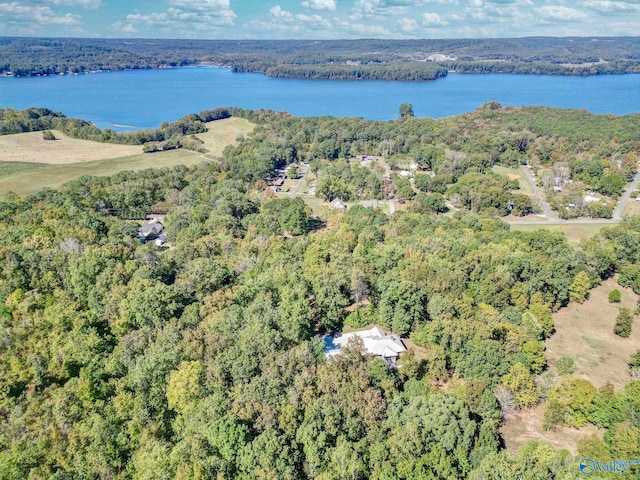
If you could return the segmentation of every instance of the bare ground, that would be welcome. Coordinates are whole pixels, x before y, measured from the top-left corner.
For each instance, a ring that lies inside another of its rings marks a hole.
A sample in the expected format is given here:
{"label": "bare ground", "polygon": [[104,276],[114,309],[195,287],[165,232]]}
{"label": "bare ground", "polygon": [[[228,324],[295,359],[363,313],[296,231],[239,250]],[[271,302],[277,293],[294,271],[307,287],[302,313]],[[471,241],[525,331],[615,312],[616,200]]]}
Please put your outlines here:
{"label": "bare ground", "polygon": [[118,145],[70,138],[58,131],[53,131],[56,140],[44,140],[42,131],[0,136],[0,162],[12,162],[35,163],[57,165],[85,162],[125,157],[142,153],[142,146]]}
{"label": "bare ground", "polygon": [[[576,361],[576,375],[590,381],[594,386],[599,387],[610,381],[617,389],[621,389],[630,379],[628,364],[632,354],[640,348],[640,319],[635,315],[631,336],[625,339],[614,334],[613,330],[620,305],[625,306],[633,312],[637,305],[638,296],[630,289],[620,287],[614,279],[609,279],[590,292],[589,300],[582,304],[573,303],[554,314],[556,332],[546,343],[546,354],[550,369],[555,372],[557,360],[563,356],[570,356]],[[619,304],[608,303],[608,293],[615,288],[621,291],[623,301]]]}
{"label": "bare ground", "polygon": [[516,452],[526,441],[533,440],[545,440],[549,442],[557,448],[563,448],[568,450],[575,455],[577,450],[577,443],[582,437],[599,432],[596,426],[591,425],[578,429],[565,426],[558,427],[556,431],[545,431],[542,426],[542,420],[544,412],[544,405],[540,405],[527,411],[519,412],[518,416],[506,422],[501,426],[500,431],[505,442],[507,449],[512,452]]}

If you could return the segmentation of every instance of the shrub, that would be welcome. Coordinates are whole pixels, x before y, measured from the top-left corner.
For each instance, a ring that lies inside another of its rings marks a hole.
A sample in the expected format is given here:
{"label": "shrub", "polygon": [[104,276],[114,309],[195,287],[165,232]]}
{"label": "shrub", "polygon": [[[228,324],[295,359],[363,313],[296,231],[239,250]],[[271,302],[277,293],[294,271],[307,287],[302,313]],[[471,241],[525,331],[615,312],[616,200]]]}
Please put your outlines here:
{"label": "shrub", "polygon": [[618,289],[614,289],[609,293],[608,298],[609,303],[620,303],[621,301],[621,293]]}
{"label": "shrub", "polygon": [[628,308],[622,307],[616,319],[616,323],[614,329],[614,333],[619,336],[625,338],[629,337],[631,331],[633,318]]}
{"label": "shrub", "polygon": [[558,374],[561,375],[571,374],[575,372],[576,367],[575,366],[575,362],[572,357],[564,356],[559,358],[556,365],[557,366]]}
{"label": "shrub", "polygon": [[49,130],[44,130],[43,133],[43,139],[49,141],[56,140],[56,138],[54,134]]}

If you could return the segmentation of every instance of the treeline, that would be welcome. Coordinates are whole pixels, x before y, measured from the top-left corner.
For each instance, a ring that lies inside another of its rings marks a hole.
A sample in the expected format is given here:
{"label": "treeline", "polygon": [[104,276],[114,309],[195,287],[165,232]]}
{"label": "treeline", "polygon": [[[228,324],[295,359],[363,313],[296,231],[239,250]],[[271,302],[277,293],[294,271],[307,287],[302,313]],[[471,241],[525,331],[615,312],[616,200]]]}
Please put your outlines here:
{"label": "treeline", "polygon": [[316,79],[363,80],[386,80],[409,81],[425,81],[445,77],[447,73],[447,69],[436,64],[423,62],[406,62],[402,63],[384,63],[360,65],[341,65],[337,64],[323,65],[278,65],[267,68],[265,74],[271,77]]}
{"label": "treeline", "polygon": [[3,107],[0,111],[0,135],[56,129],[73,138],[109,143],[135,145],[146,145],[145,151],[185,147],[198,148],[199,144],[187,136],[207,131],[205,123],[220,119],[229,118],[232,114],[232,109],[218,108],[188,115],[174,122],[163,122],[159,128],[129,132],[116,132],[109,128],[101,130],[91,123],[83,120],[66,117],[59,112],[55,112],[45,108],[31,108],[21,111]]}
{"label": "treeline", "polygon": [[[389,64],[411,61],[424,61],[437,54],[455,58],[456,70],[463,72],[484,73],[499,72],[543,74],[573,74],[630,73],[638,71],[640,39],[636,37],[612,37],[608,38],[578,37],[559,38],[545,37],[510,39],[390,40],[369,39],[365,40],[238,40],[89,39],[27,38],[6,37],[0,39],[0,73],[10,73],[14,75],[44,75],[64,73],[80,73],[92,71],[182,66],[205,62],[229,66],[236,72],[245,71],[266,73],[269,68],[281,67],[288,71],[288,65],[321,65],[327,68],[351,63],[370,64],[378,63]],[[300,70],[290,70],[292,74],[300,74]],[[397,71],[400,76],[407,72]],[[391,68],[385,79],[391,75]],[[588,67],[582,64],[595,64]],[[450,67],[443,64],[438,67]]]}
{"label": "treeline", "polygon": [[597,59],[592,63],[588,62],[579,65],[533,62],[526,62],[494,61],[490,60],[484,61],[454,61],[440,62],[444,67],[457,73],[482,74],[500,73],[536,75],[565,75],[582,76],[606,74],[635,74],[640,73],[640,62],[623,61],[607,62],[600,63]]}

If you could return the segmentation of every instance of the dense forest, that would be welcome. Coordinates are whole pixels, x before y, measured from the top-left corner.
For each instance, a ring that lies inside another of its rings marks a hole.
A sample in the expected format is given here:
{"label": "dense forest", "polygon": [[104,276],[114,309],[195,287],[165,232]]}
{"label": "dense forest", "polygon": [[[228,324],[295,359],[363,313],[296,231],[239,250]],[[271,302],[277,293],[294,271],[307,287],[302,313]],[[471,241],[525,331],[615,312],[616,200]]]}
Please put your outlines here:
{"label": "dense forest", "polygon": [[462,73],[508,73],[582,75],[640,72],[640,37],[569,37],[565,38],[543,37],[510,39],[438,40],[268,40],[172,40],[150,39],[75,39],[0,37],[0,72],[17,76],[87,73],[92,71],[174,67],[206,63],[228,66],[237,72],[248,71],[293,78],[430,80],[441,75],[425,75],[424,61],[435,64],[426,70],[447,69]]}
{"label": "dense forest", "polygon": [[[292,479],[579,478],[579,458],[630,459],[640,458],[640,382],[635,375],[620,392],[607,385],[599,389],[568,372],[545,383],[539,380],[546,370],[545,341],[554,331],[552,312],[572,301],[583,301],[593,286],[619,272],[619,283],[640,292],[640,219],[632,217],[573,248],[562,234],[546,231],[516,232],[495,216],[515,185],[489,168],[498,162],[519,165],[523,159],[549,169],[562,162],[588,182],[600,182],[589,168],[597,158],[603,175],[617,174],[617,160],[638,154],[637,117],[615,117],[544,108],[504,109],[493,102],[470,114],[443,120],[411,118],[408,107],[402,120],[382,122],[324,117],[303,119],[268,111],[228,110],[256,122],[256,131],[214,162],[101,177],[85,176],[64,186],[25,197],[8,194],[0,206],[0,479],[46,478],[183,479],[227,478]],[[375,196],[377,172],[361,170],[350,158],[364,152],[401,162],[410,157],[424,166],[423,191],[406,200],[410,207],[391,215],[358,205],[317,219],[300,198],[276,197],[262,179],[288,163],[307,161],[318,174],[320,195]],[[541,440],[528,441],[518,452],[507,452],[499,428],[506,416],[544,403],[544,427],[596,425],[606,433],[579,440],[577,458]],[[402,335],[420,348],[402,356],[398,370],[360,351],[356,343],[334,359],[325,359],[319,335],[374,323]],[[164,205],[167,245],[139,242],[138,223],[102,213],[107,209],[148,209]],[[430,208],[436,190],[460,199],[496,198],[445,216]],[[4,112],[20,129],[65,118],[51,111]],[[629,363],[640,368],[640,352]]]}

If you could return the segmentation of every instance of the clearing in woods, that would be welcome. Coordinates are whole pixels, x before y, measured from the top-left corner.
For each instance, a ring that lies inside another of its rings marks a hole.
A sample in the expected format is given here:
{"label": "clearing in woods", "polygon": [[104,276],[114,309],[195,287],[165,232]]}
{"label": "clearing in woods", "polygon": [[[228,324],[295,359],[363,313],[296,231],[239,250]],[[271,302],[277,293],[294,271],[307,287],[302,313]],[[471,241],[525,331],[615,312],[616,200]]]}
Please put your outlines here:
{"label": "clearing in woods", "polygon": [[[609,279],[590,291],[589,299],[582,304],[572,302],[566,307],[553,314],[556,332],[546,341],[546,354],[551,372],[556,372],[556,361],[563,356],[568,356],[574,359],[576,366],[576,376],[589,380],[597,388],[610,381],[618,391],[630,380],[628,363],[633,353],[640,348],[640,320],[634,314],[634,323],[630,337],[625,339],[614,334],[613,330],[620,306],[627,307],[633,313],[637,306],[638,296],[630,289],[620,287],[614,279]],[[614,289],[619,289],[622,295],[622,301],[618,304],[608,302],[608,293]]]}
{"label": "clearing in woods", "polygon": [[249,135],[256,125],[242,118],[233,117],[207,123],[208,131],[199,135],[208,151],[205,155],[184,149],[144,154],[141,146],[117,145],[70,138],[55,130],[54,134],[58,140],[52,141],[44,141],[42,132],[32,132],[12,135],[0,136],[0,197],[10,191],[20,195],[34,193],[45,187],[56,188],[83,175],[107,176],[126,170],[136,171],[148,168],[159,168],[180,165],[191,166],[221,155],[226,145],[235,145],[239,134]]}
{"label": "clearing in woods", "polygon": [[[620,287],[614,279],[610,279],[590,291],[589,299],[582,304],[572,303],[553,314],[556,331],[546,343],[546,354],[550,371],[557,378],[556,360],[565,355],[574,359],[576,367],[575,376],[589,380],[597,389],[608,382],[612,383],[619,392],[630,379],[628,364],[632,354],[640,348],[640,320],[635,316],[631,335],[627,340],[612,333],[619,306],[625,306],[633,312],[637,305],[638,296],[630,289]],[[592,425],[577,429],[561,425],[556,431],[545,431],[542,426],[542,420],[544,413],[544,403],[527,411],[519,412],[517,417],[506,422],[500,429],[508,450],[517,451],[527,440],[543,439],[548,441],[558,448],[565,448],[576,454],[576,442],[590,433],[598,433],[598,429]],[[614,289],[621,290],[622,302],[618,304],[608,303],[608,293]]]}

